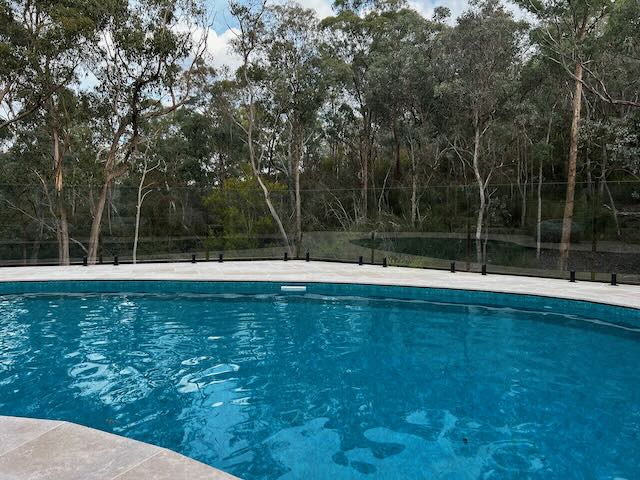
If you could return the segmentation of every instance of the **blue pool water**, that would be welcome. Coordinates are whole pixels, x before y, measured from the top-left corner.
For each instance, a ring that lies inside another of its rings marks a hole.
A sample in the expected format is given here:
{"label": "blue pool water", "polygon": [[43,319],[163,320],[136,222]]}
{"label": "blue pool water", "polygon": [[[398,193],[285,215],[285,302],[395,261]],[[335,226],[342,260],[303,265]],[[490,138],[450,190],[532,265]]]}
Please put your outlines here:
{"label": "blue pool water", "polygon": [[[67,420],[160,445],[248,479],[483,479],[522,478],[545,479],[634,479],[640,476],[640,319],[637,311],[536,298],[499,296],[433,291],[419,295],[408,290],[361,287],[311,286],[306,294],[282,294],[277,284],[180,285],[162,289],[135,283],[0,286],[0,414]],[[472,305],[481,298],[488,306]],[[449,294],[455,303],[443,303]],[[91,289],[102,293],[79,293]],[[377,298],[363,296],[371,291]]]}

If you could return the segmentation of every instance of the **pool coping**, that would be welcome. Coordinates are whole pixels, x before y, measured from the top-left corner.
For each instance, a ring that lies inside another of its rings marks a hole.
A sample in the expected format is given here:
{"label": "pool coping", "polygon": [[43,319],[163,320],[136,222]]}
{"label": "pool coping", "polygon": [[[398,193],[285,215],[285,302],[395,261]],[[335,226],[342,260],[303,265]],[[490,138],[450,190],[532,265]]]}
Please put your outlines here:
{"label": "pool coping", "polygon": [[76,479],[129,480],[143,479],[154,480],[185,479],[194,480],[239,480],[234,476],[169,450],[131,439],[68,422],[20,417],[0,416],[0,478],[17,480],[37,478],[41,480]]}
{"label": "pool coping", "polygon": [[578,281],[574,283],[561,279],[504,275],[483,275],[476,273],[460,272],[452,273],[448,271],[372,265],[362,265],[296,260],[285,261],[262,260],[249,262],[228,262],[140,264],[79,266],[15,267],[0,270],[0,282],[66,281],[115,280],[159,280],[178,281],[316,283],[350,284],[404,287],[419,287],[526,295],[592,302],[600,304],[640,309],[640,286],[627,284],[614,286],[606,283]]}

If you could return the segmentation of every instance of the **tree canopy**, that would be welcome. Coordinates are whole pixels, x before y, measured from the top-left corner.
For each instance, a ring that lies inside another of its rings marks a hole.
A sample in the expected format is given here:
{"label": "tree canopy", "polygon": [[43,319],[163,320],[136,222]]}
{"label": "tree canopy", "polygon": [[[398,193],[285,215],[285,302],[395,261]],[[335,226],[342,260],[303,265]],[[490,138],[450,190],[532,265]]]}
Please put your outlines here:
{"label": "tree canopy", "polygon": [[[235,26],[230,47],[240,62],[239,68],[220,69],[207,46],[207,9],[197,0],[24,1],[0,0],[0,200],[3,206],[1,260],[9,262],[71,261],[85,255],[91,263],[110,255],[182,255],[186,252],[246,251],[249,256],[283,249],[296,257],[315,247],[331,258],[358,246],[344,239],[334,245],[318,232],[402,232],[466,243],[465,259],[472,263],[526,263],[527,268],[573,268],[588,251],[593,270],[599,244],[639,243],[638,227],[640,187],[640,2],[636,0],[574,2],[476,0],[455,20],[443,6],[427,19],[404,1],[336,1],[333,15],[323,19],[296,3],[240,2],[229,5]],[[492,239],[534,250],[534,260],[515,260],[506,248],[492,256]],[[577,246],[579,236],[591,239],[589,247]]]}

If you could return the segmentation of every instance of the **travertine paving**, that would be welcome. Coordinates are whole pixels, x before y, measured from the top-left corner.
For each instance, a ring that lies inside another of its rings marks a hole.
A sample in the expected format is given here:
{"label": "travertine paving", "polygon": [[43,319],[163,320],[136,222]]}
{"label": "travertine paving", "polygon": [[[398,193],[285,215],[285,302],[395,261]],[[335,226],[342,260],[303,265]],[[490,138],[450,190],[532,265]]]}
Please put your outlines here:
{"label": "travertine paving", "polygon": [[640,308],[640,286],[628,285],[612,286],[606,283],[582,282],[571,283],[566,280],[490,274],[486,276],[472,273],[392,267],[319,262],[269,260],[265,261],[253,261],[186,263],[122,265],[117,266],[109,265],[55,267],[14,267],[0,268],[0,281],[122,279],[155,280],[203,280],[305,282],[352,283],[448,288],[528,294],[592,301],[636,308]]}
{"label": "travertine paving", "polygon": [[7,480],[185,480],[231,480],[237,478],[228,474],[165,449],[67,422],[0,416],[0,480]]}

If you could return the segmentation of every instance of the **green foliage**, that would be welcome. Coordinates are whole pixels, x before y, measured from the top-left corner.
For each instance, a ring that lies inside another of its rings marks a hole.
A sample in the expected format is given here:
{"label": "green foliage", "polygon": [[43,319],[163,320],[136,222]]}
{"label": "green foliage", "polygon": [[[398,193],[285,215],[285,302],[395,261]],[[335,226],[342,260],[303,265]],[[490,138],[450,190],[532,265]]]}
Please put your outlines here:
{"label": "green foliage", "polygon": [[[207,249],[212,250],[232,250],[254,248],[271,243],[277,229],[261,198],[262,193],[256,180],[248,175],[243,178],[235,178],[227,180],[220,188],[216,188],[207,195],[204,202],[213,220],[207,240]],[[267,182],[266,186],[273,196],[283,195],[286,191],[286,186],[273,182]]]}
{"label": "green foliage", "polygon": [[[486,183],[485,231],[534,242],[538,213],[537,181],[542,180],[540,212],[544,240],[557,241],[564,208],[574,66],[579,60],[586,67],[576,189],[574,232],[581,230],[584,249],[587,240],[638,242],[640,124],[637,107],[637,80],[640,76],[638,0],[561,2],[543,0],[517,2],[537,18],[532,26],[518,20],[498,0],[476,1],[456,20],[441,6],[427,19],[404,1],[337,1],[333,15],[320,21],[314,12],[293,4],[263,5],[260,1],[233,2],[230,9],[243,28],[231,45],[247,64],[236,71],[221,69],[207,55],[193,59],[197,41],[189,31],[201,31],[202,3],[191,0],[66,0],[48,1],[0,0],[0,92],[4,92],[0,109],[0,177],[4,240],[25,239],[24,255],[38,257],[38,241],[56,254],[60,204],[67,209],[74,248],[87,244],[102,192],[106,192],[100,238],[103,248],[129,250],[140,190],[148,194],[140,209],[141,255],[160,250],[181,253],[202,248],[205,237],[208,250],[263,249],[282,244],[275,218],[281,218],[286,235],[293,236],[297,225],[296,184],[301,188],[301,223],[304,231],[380,231],[433,233],[447,237],[473,236],[479,209],[478,182],[473,165],[476,130],[481,134],[477,146],[481,181]],[[524,251],[513,242],[494,243],[489,239],[490,260],[521,266],[537,265],[530,248]],[[60,145],[64,186],[57,202],[52,163],[55,137]],[[467,247],[434,240],[424,244],[449,256]],[[399,262],[426,262],[412,256],[419,246],[416,239],[398,255]],[[145,176],[145,167],[159,165]],[[264,181],[265,194],[255,175]],[[30,25],[28,18],[43,19]]]}

